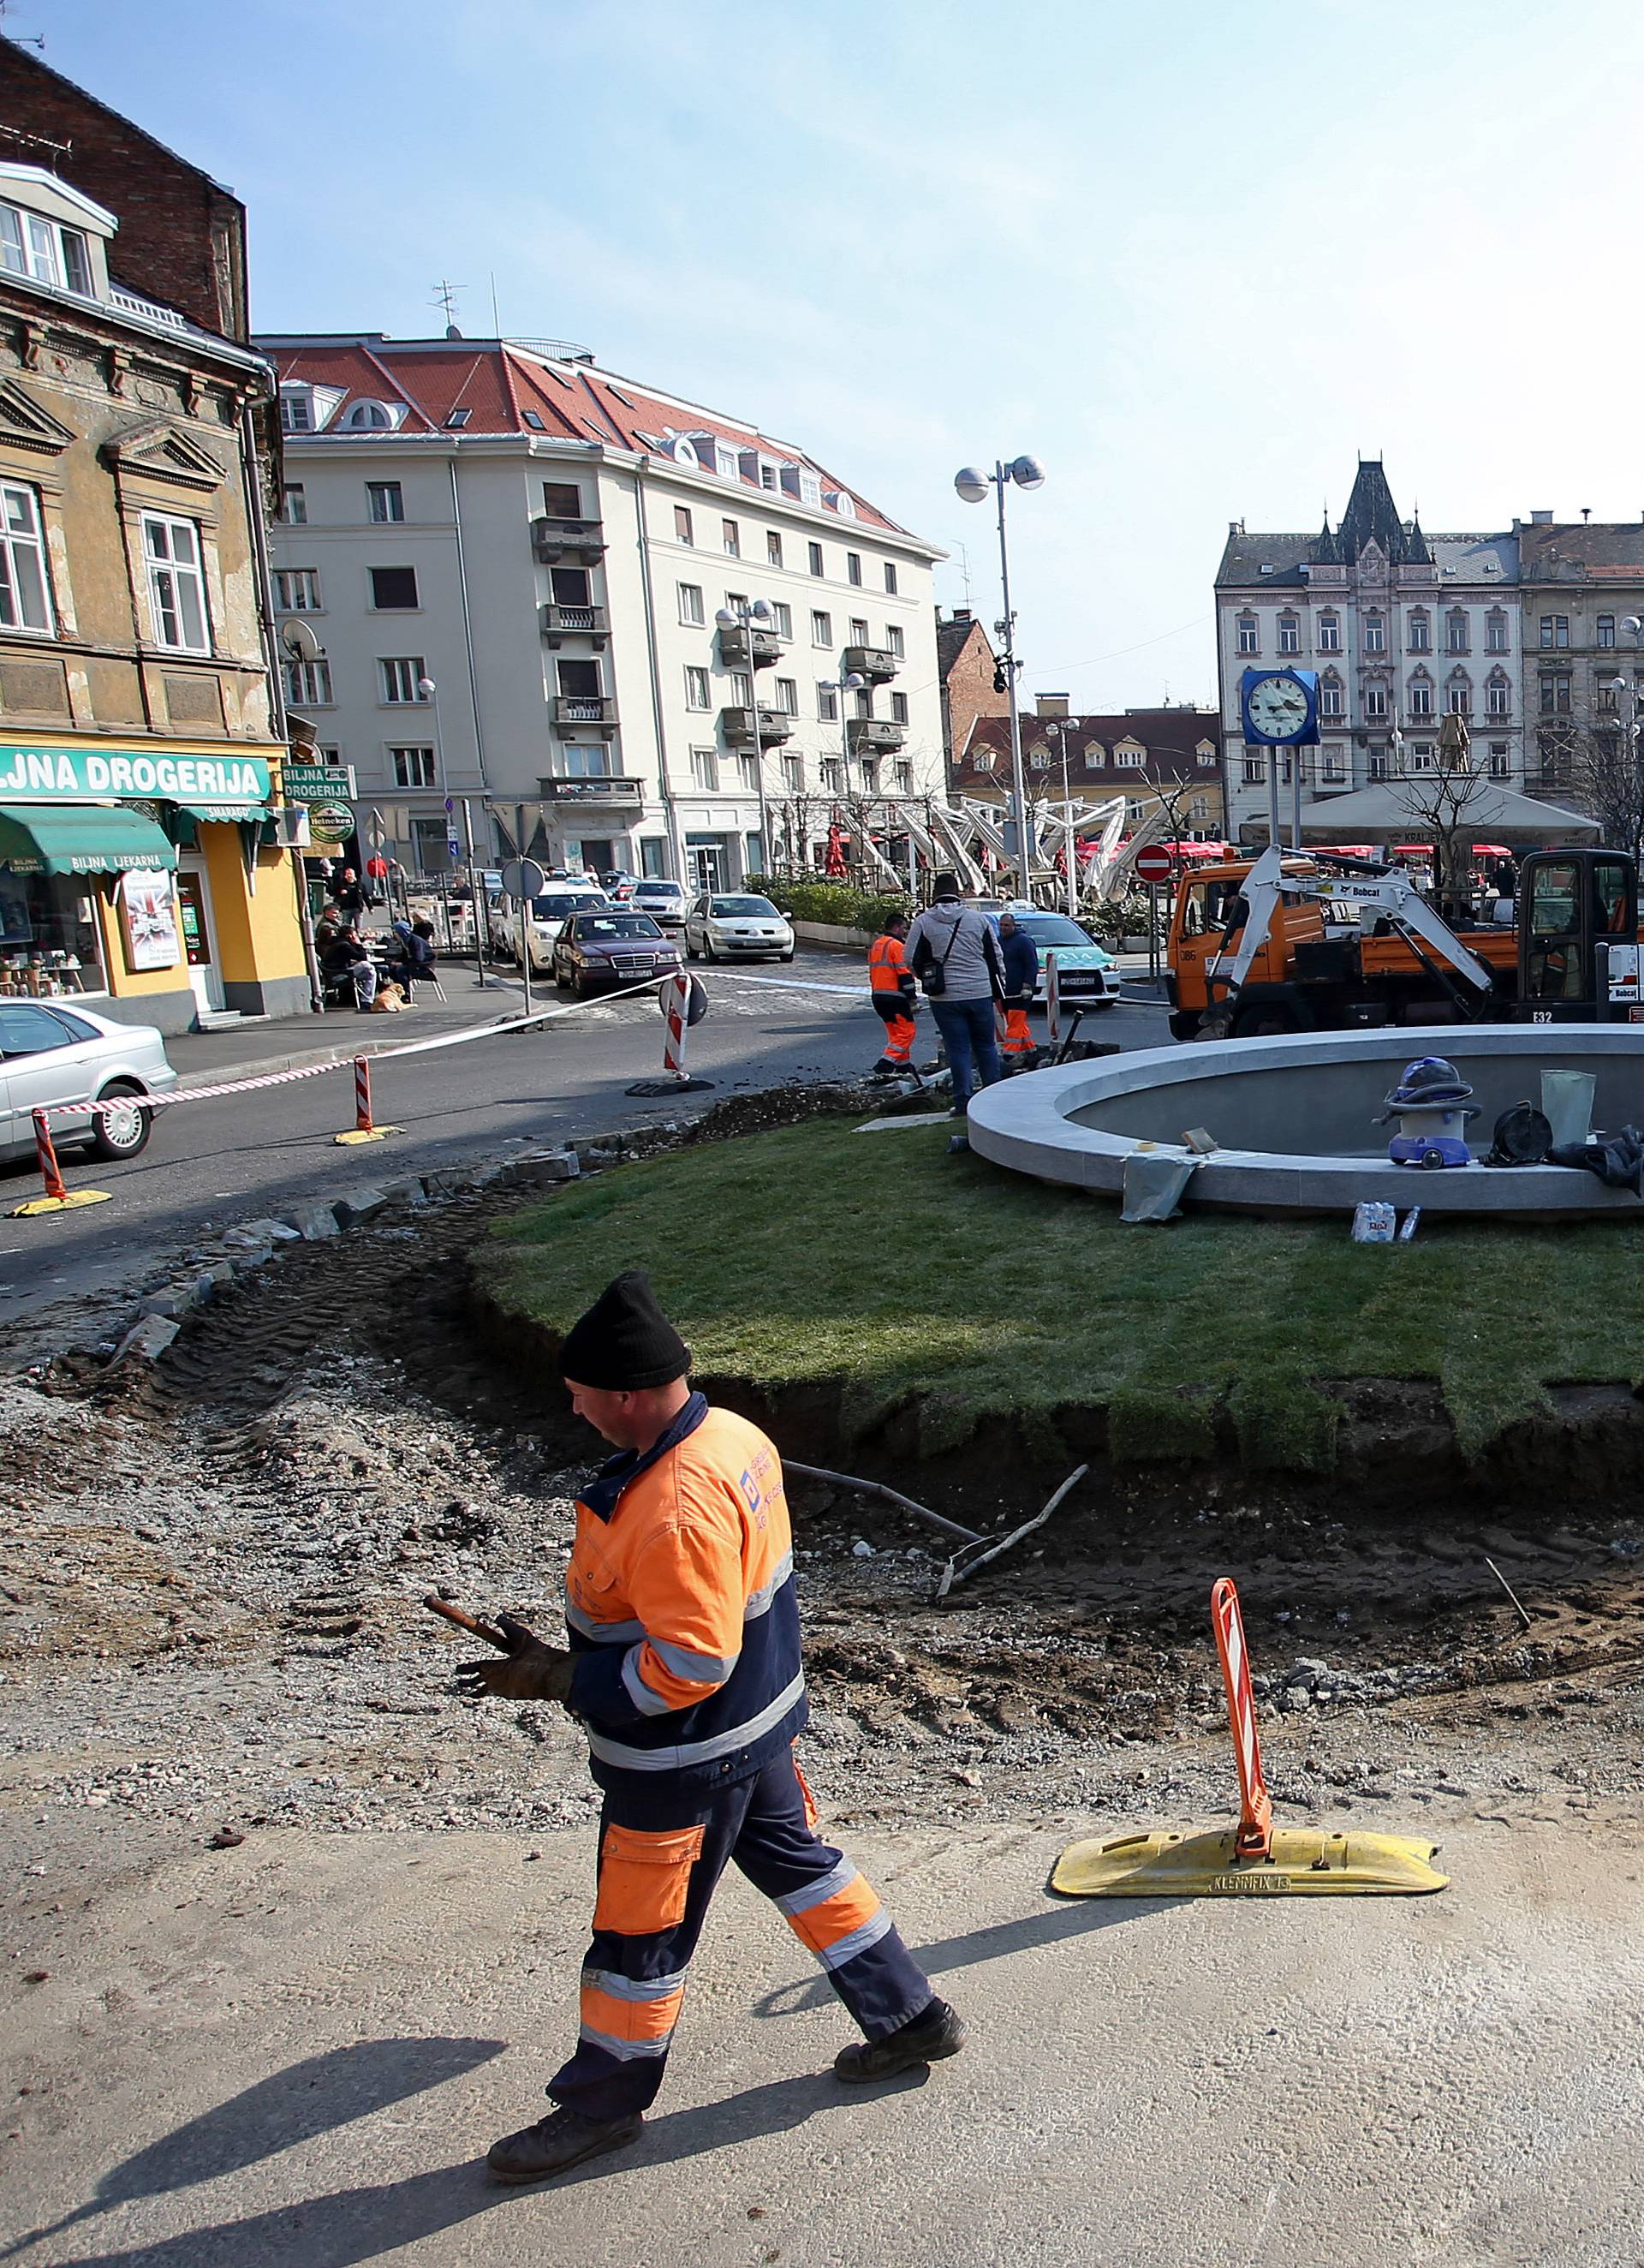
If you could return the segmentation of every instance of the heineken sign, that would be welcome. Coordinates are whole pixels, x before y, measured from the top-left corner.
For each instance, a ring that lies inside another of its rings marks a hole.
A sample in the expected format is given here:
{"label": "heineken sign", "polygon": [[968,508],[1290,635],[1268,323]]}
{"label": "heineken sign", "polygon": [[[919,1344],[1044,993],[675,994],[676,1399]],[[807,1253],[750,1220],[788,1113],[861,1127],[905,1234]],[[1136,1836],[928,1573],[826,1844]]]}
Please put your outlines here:
{"label": "heineken sign", "polygon": [[33,748],[0,743],[0,796],[28,800],[99,798],[158,798],[188,804],[233,805],[244,810],[268,802],[271,774],[265,760],[234,754],[215,756]]}

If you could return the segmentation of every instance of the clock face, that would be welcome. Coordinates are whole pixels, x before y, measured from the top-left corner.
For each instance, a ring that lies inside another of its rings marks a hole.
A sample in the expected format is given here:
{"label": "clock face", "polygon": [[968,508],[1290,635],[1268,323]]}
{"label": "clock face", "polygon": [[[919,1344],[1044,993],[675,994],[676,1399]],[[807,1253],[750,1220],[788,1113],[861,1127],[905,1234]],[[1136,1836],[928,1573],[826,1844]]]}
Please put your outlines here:
{"label": "clock face", "polygon": [[1279,741],[1292,739],[1305,727],[1308,703],[1303,688],[1288,675],[1265,679],[1250,693],[1247,708],[1251,723],[1261,732]]}

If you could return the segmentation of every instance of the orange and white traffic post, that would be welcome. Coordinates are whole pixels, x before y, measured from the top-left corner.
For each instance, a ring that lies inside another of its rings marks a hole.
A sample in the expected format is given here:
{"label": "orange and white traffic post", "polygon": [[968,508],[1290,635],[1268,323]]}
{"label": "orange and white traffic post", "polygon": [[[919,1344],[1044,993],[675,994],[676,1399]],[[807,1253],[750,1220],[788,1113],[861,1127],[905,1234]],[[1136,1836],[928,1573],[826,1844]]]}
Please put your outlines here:
{"label": "orange and white traffic post", "polygon": [[692,982],[687,971],[679,969],[668,980],[664,998],[664,1076],[684,1083],[688,1079],[685,1061]]}
{"label": "orange and white traffic post", "polygon": [[1273,1834],[1272,1804],[1263,1775],[1250,1668],[1237,1590],[1230,1579],[1223,1577],[1214,1585],[1211,1600],[1213,1621],[1228,1703],[1241,1797],[1241,1814],[1234,1848],[1240,1858],[1266,1859],[1271,1852]]}
{"label": "orange and white traffic post", "polygon": [[356,1108],[356,1126],[334,1137],[333,1141],[339,1145],[349,1145],[378,1141],[403,1130],[395,1126],[378,1126],[373,1121],[370,1059],[362,1056],[354,1061],[354,1077]]}
{"label": "orange and white traffic post", "polygon": [[111,1193],[94,1189],[70,1190],[63,1182],[50,1130],[48,1109],[37,1107],[32,1113],[38,1162],[44,1187],[43,1196],[12,1207],[11,1218],[21,1218],[80,1208],[109,1200]]}

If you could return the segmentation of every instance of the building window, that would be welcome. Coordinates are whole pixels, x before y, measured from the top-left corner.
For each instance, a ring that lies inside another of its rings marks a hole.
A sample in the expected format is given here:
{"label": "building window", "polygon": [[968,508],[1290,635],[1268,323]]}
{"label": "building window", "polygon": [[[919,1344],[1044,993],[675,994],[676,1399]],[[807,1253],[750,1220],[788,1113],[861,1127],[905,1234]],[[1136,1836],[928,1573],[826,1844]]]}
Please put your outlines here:
{"label": "building window", "polygon": [[1415,774],[1429,774],[1436,770],[1434,745],[1430,742],[1416,742],[1412,744],[1411,771]]}
{"label": "building window", "polygon": [[893,690],[889,696],[892,721],[905,726],[908,721],[908,705],[907,697],[905,694]]}
{"label": "building window", "polygon": [[677,505],[674,509],[674,520],[676,541],[687,547],[694,547],[693,518],[691,509]]}
{"label": "building window", "polygon": [[1542,714],[1569,714],[1571,710],[1570,678],[1565,674],[1544,673],[1539,677],[1540,710]]}
{"label": "building window", "polygon": [[1252,615],[1242,615],[1237,620],[1237,650],[1241,654],[1254,655],[1259,652],[1258,626],[1257,619]]}
{"label": "building window", "polygon": [[372,608],[379,611],[410,610],[420,607],[416,573],[413,566],[371,568]]}
{"label": "building window", "polygon": [[1364,652],[1379,653],[1385,651],[1385,631],[1383,619],[1379,614],[1368,614],[1364,620]]}
{"label": "building window", "polygon": [[782,550],[782,537],[779,532],[773,530],[767,532],[767,553],[768,564],[779,568],[783,565]]}
{"label": "building window", "polygon": [[862,720],[871,720],[874,715],[874,690],[870,688],[865,688],[853,693],[856,718]]}
{"label": "building window", "polygon": [[897,793],[906,796],[912,793],[914,786],[913,767],[911,762],[899,759],[894,768]]}
{"label": "building window", "polygon": [[368,518],[372,523],[382,524],[403,522],[405,516],[401,482],[367,482]]}
{"label": "building window", "polygon": [[1300,651],[1299,623],[1297,617],[1293,615],[1284,614],[1278,618],[1278,650],[1281,654],[1295,654]]}
{"label": "building window", "polygon": [[784,754],[781,759],[781,770],[784,787],[792,793],[803,791],[804,778],[803,758],[799,754]]}
{"label": "building window", "polygon": [[886,628],[886,650],[898,659],[905,658],[905,644],[904,632],[899,625],[892,624]]}
{"label": "building window", "polygon": [[686,689],[686,705],[689,710],[706,711],[711,707],[708,671],[705,668],[687,666],[685,670]]}
{"label": "building window", "polygon": [[809,571],[815,577],[822,577],[824,573],[823,547],[819,542],[812,541],[808,544],[808,556]]}
{"label": "building window", "polygon": [[1257,786],[1266,784],[1266,762],[1262,757],[1247,754],[1243,760],[1242,776],[1244,785]]}
{"label": "building window", "polygon": [[308,516],[306,507],[305,486],[300,483],[287,483],[283,487],[281,518],[285,525],[306,525]]}
{"label": "building window", "polygon": [[842,762],[837,758],[824,758],[820,764],[821,784],[823,791],[827,793],[840,793],[842,784]]}
{"label": "building window", "polygon": [[887,594],[897,595],[899,591],[898,569],[894,563],[886,561],[884,566],[884,588]]}
{"label": "building window", "polygon": [[1567,650],[1569,640],[1567,615],[1541,616],[1539,624],[1540,644],[1542,650]]}
{"label": "building window", "polygon": [[1367,760],[1366,775],[1369,782],[1383,782],[1388,777],[1388,761],[1384,750],[1371,752]]}
{"label": "building window", "polygon": [[542,489],[544,512],[549,517],[561,519],[576,520],[582,517],[582,497],[580,486],[575,482],[545,481]]}
{"label": "building window", "polygon": [[860,586],[862,581],[862,556],[848,550],[846,555],[847,581],[854,586]]}
{"label": "building window", "polygon": [[1339,618],[1332,612],[1319,615],[1317,622],[1317,643],[1319,651],[1325,652],[1338,652],[1341,651]]}
{"label": "building window", "polygon": [[780,677],[776,681],[776,707],[781,714],[796,718],[798,713],[797,681]]}
{"label": "building window", "polygon": [[772,602],[773,626],[777,635],[785,641],[791,641],[793,635],[793,628],[791,607],[783,601]]}
{"label": "building window", "polygon": [[868,622],[862,618],[850,618],[848,644],[867,647],[870,643],[870,634]]}
{"label": "building window", "polygon": [[51,632],[54,627],[38,497],[33,487],[19,483],[0,483],[0,519],[4,524],[0,541],[0,624],[9,629]]}
{"label": "building window", "polygon": [[275,606],[281,612],[303,612],[321,610],[319,571],[310,568],[276,570],[274,577]]}
{"label": "building window", "polygon": [[1427,652],[1431,651],[1430,618],[1425,609],[1412,609],[1408,616],[1407,631],[1407,650],[1413,652]]}
{"label": "building window", "polygon": [[156,643],[172,651],[206,654],[211,649],[197,525],[191,520],[144,513],[142,523],[150,608]]}
{"label": "building window", "polygon": [[1596,644],[1602,649],[1614,648],[1615,641],[1616,617],[1612,614],[1599,614],[1596,618]]}
{"label": "building window", "polygon": [[285,432],[305,432],[313,430],[312,390],[305,386],[283,386],[279,394],[279,416],[282,431]]}
{"label": "building window", "polygon": [[813,611],[811,615],[811,641],[814,647],[830,650],[833,644],[831,615],[822,611]]}
{"label": "building window", "polygon": [[393,747],[389,751],[396,787],[407,789],[429,789],[436,785],[435,751],[431,746]]}
{"label": "building window", "polygon": [[1470,650],[1468,618],[1464,609],[1455,608],[1446,614],[1446,651],[1453,654],[1464,653]]}
{"label": "building window", "polygon": [[1388,712],[1386,688],[1379,685],[1366,686],[1364,696],[1364,713],[1368,719],[1384,719]]}
{"label": "building window", "polygon": [[1424,683],[1414,683],[1410,686],[1408,692],[1409,713],[1413,718],[1429,718],[1434,713],[1433,691],[1431,686]]}
{"label": "building window", "polygon": [[1343,688],[1339,681],[1327,677],[1321,685],[1319,692],[1319,712],[1322,718],[1340,718],[1344,713]]}
{"label": "building window", "polygon": [[[980,773],[989,773],[994,769],[995,762],[994,753],[990,749],[979,747],[972,752],[970,762],[973,769]],[[1087,750],[1087,762],[1090,754]]]}
{"label": "building window", "polygon": [[1595,680],[1596,704],[1598,712],[1611,715],[1618,714],[1618,687],[1611,681],[1602,677]]}
{"label": "building window", "polygon": [[1141,749],[1119,747],[1114,751],[1113,761],[1116,767],[1140,769],[1144,765],[1145,755]]}
{"label": "building window", "polygon": [[1506,613],[1497,608],[1490,611],[1486,619],[1486,649],[1487,652],[1499,653],[1505,652],[1508,650]]}
{"label": "building window", "polygon": [[698,626],[705,624],[705,610],[703,592],[700,586],[682,582],[677,585],[679,620],[682,624]]}
{"label": "building window", "polygon": [[1104,758],[1104,752],[1100,744],[1096,741],[1086,744],[1083,755],[1084,766],[1089,771],[1099,769]]}
{"label": "building window", "polygon": [[726,518],[722,522],[723,548],[727,556],[740,558],[739,526],[736,519]]}
{"label": "building window", "polygon": [[710,792],[718,791],[718,761],[716,753],[712,747],[693,747],[689,753],[694,784]]}
{"label": "building window", "polygon": [[1488,761],[1489,777],[1494,779],[1507,779],[1510,774],[1508,745],[1504,742],[1491,742]]}
{"label": "building window", "polygon": [[760,781],[758,759],[753,754],[745,754],[738,756],[738,761],[741,786],[749,791],[757,792]]}
{"label": "building window", "polygon": [[1505,718],[1510,714],[1510,685],[1505,678],[1498,676],[1488,681],[1486,689],[1486,713],[1493,718]]}
{"label": "building window", "polygon": [[752,676],[746,670],[733,670],[730,674],[733,704],[751,708],[754,698]]}
{"label": "building window", "polygon": [[33,213],[0,204],[0,264],[9,270],[85,297],[92,295],[92,272],[86,239],[83,233]]}
{"label": "building window", "polygon": [[1447,688],[1447,705],[1449,713],[1464,717],[1471,715],[1471,685],[1463,681],[1450,684]]}
{"label": "building window", "polygon": [[1322,755],[1320,777],[1325,783],[1344,784],[1347,777],[1344,759],[1340,754],[1333,751]]}
{"label": "building window", "polygon": [[381,699],[385,705],[400,705],[422,702],[428,697],[419,690],[420,683],[426,674],[422,657],[379,658]]}
{"label": "building window", "polygon": [[817,686],[818,719],[827,723],[837,723],[839,719],[839,688],[834,683],[823,680]]}
{"label": "building window", "polygon": [[300,710],[333,704],[334,698],[329,661],[322,658],[311,661],[288,658],[282,665],[286,697],[289,703]]}

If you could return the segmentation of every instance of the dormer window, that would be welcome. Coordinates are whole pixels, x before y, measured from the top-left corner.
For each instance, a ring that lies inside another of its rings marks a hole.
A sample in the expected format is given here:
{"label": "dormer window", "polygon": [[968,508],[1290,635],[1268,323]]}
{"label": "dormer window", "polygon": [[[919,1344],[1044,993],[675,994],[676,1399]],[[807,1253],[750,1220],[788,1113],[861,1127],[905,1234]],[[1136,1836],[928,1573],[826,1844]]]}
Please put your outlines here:
{"label": "dormer window", "polygon": [[82,232],[45,217],[7,204],[0,204],[0,266],[13,273],[89,298],[92,291],[92,275],[86,238]]}
{"label": "dormer window", "polygon": [[373,399],[364,398],[351,403],[341,422],[342,429],[351,431],[382,431],[392,430],[395,423],[394,416],[386,404]]}
{"label": "dormer window", "polygon": [[287,432],[305,432],[314,430],[312,390],[305,386],[282,385],[279,397],[281,431]]}

